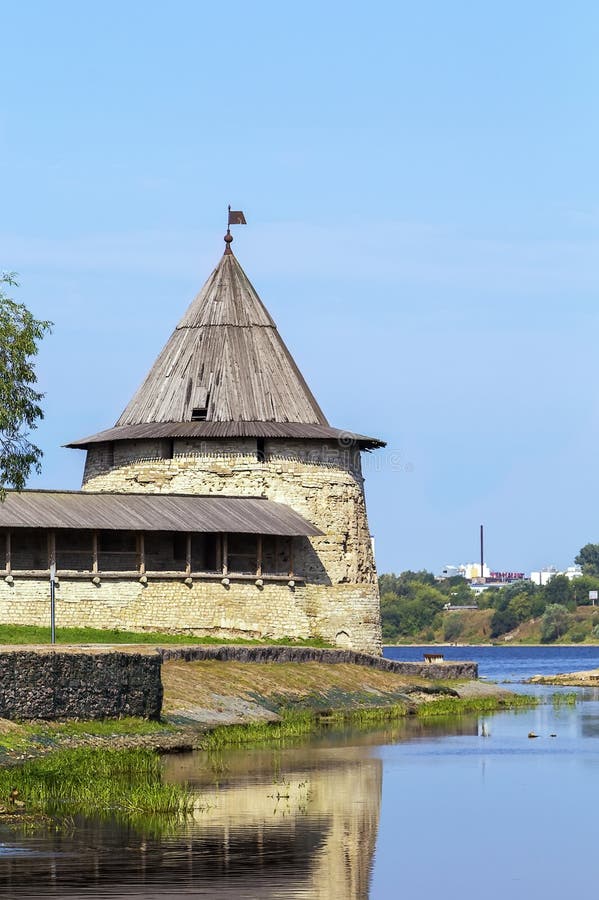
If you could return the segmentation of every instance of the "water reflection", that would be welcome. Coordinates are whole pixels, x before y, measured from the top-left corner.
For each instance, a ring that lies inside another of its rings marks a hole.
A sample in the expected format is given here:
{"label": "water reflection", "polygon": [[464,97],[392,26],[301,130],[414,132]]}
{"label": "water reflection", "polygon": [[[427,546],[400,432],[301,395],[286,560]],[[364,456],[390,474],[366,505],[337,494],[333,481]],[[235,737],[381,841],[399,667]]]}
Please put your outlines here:
{"label": "water reflection", "polygon": [[381,807],[383,762],[375,748],[402,740],[420,741],[444,735],[476,735],[479,727],[475,716],[459,720],[409,721],[373,732],[350,730],[324,733],[297,748],[237,750],[213,754],[193,753],[164,758],[166,779],[189,783],[200,800],[192,815],[168,834],[156,832],[150,821],[145,834],[113,821],[77,818],[68,828],[14,841],[5,831],[0,861],[0,890],[5,897],[180,897],[192,893],[211,897],[316,898],[329,900],[359,900],[368,896]]}

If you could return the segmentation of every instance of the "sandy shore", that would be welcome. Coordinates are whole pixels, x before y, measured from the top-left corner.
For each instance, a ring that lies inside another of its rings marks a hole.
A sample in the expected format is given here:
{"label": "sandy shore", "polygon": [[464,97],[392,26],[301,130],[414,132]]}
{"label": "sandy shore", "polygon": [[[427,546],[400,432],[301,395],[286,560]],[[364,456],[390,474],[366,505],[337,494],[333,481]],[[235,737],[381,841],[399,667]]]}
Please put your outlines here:
{"label": "sandy shore", "polygon": [[528,680],[529,683],[555,685],[589,687],[599,686],[599,669],[593,669],[577,672],[552,675],[535,675]]}

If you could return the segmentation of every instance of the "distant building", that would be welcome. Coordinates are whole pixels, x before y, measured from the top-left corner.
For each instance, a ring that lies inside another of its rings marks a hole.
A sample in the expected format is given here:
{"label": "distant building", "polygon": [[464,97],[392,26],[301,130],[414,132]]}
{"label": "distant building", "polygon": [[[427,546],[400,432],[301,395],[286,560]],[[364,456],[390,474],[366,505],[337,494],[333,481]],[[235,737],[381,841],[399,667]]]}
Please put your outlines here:
{"label": "distant building", "polygon": [[579,565],[568,566],[563,572],[552,566],[548,566],[538,571],[532,571],[530,574],[530,580],[535,584],[539,586],[544,586],[550,582],[556,575],[563,575],[571,581],[577,578],[582,577],[583,573]]}

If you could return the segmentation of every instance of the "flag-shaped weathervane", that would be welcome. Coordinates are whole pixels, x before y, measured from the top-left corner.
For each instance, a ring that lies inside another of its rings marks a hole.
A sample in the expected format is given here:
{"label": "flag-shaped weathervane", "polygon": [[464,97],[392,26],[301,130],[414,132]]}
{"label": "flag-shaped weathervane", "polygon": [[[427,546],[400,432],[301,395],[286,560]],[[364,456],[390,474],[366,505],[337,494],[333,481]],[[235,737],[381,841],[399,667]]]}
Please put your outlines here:
{"label": "flag-shaped weathervane", "polygon": [[228,222],[227,231],[224,239],[226,244],[225,253],[231,253],[230,245],[233,240],[230,230],[230,225],[247,224],[243,211],[237,210],[232,210],[230,204],[228,207]]}
{"label": "flag-shaped weathervane", "polygon": [[228,226],[234,225],[247,224],[245,217],[243,212],[239,210],[231,210],[230,204],[228,207]]}

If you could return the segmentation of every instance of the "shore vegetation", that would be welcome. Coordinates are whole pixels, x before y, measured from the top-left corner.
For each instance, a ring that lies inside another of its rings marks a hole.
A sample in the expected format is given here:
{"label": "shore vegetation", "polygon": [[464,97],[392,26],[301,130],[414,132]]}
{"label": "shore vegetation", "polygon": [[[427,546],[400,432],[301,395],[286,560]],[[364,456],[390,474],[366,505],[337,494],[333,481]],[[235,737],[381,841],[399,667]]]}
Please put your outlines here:
{"label": "shore vegetation", "polygon": [[474,593],[466,579],[459,577],[437,580],[432,573],[424,571],[381,575],[379,579],[383,638],[384,643],[481,643],[510,641],[516,643],[599,643],[599,608],[592,605],[588,592],[599,590],[599,574],[595,573],[594,545],[587,545],[576,560],[593,560],[584,565],[582,576],[569,580],[565,575],[556,575],[543,587],[528,581],[518,581],[501,588],[491,587],[481,593]]}

